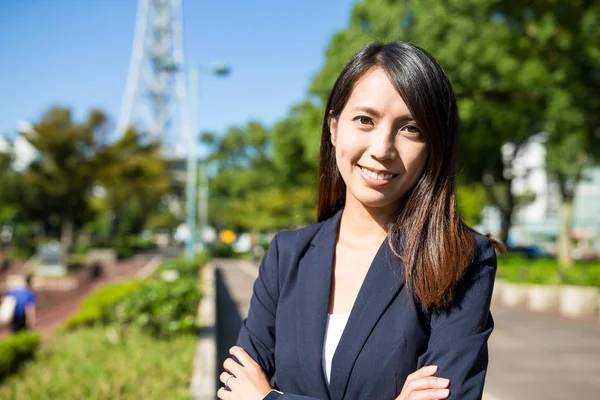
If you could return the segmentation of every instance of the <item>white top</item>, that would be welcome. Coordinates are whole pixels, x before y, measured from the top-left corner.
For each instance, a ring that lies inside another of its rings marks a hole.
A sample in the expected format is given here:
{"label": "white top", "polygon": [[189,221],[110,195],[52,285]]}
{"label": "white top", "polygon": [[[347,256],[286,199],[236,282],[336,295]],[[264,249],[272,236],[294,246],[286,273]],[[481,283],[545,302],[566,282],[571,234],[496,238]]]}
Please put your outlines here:
{"label": "white top", "polygon": [[323,350],[322,361],[323,370],[327,384],[329,387],[331,372],[332,360],[337,347],[349,318],[350,314],[328,314]]}

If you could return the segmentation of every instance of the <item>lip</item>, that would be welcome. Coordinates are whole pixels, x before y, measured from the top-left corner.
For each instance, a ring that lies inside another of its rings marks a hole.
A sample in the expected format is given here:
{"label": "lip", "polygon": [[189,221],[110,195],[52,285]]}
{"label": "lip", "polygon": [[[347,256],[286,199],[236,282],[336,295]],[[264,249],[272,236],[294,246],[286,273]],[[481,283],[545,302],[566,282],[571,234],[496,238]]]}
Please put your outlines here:
{"label": "lip", "polygon": [[[360,165],[357,165],[361,176],[365,182],[371,186],[378,186],[376,187],[387,185],[391,181],[398,176],[398,174],[394,174],[388,171],[375,170],[371,168],[364,167]],[[363,172],[363,168],[374,172],[388,174],[393,174],[392,178],[379,180],[378,179],[374,179],[367,175]]]}

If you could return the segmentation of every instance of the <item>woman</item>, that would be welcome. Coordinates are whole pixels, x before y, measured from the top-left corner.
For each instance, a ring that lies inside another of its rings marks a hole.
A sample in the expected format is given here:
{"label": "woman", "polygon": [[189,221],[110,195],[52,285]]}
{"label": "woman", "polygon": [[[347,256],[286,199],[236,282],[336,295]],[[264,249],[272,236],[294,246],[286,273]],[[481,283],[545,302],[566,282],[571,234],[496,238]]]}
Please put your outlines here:
{"label": "woman", "polygon": [[427,52],[407,42],[369,44],[349,61],[334,85],[327,104],[321,139],[318,223],[296,231],[279,233],[273,240],[259,270],[249,313],[219,379],[226,385],[217,392],[220,399],[410,399],[481,399],[488,359],[487,341],[494,325],[489,309],[496,268],[495,246],[503,250],[502,245],[469,229],[456,214],[454,186],[457,161],[459,125],[455,95],[443,70]]}

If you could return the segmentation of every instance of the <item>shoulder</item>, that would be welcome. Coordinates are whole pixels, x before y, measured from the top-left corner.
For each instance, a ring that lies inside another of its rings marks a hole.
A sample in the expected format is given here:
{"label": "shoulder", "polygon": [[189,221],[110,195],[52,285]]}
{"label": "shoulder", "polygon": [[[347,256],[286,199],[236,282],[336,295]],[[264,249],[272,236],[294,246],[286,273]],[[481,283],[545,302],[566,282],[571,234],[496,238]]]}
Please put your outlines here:
{"label": "shoulder", "polygon": [[495,263],[496,252],[493,244],[489,237],[478,232],[474,230],[471,230],[472,235],[474,240],[475,246],[473,258],[473,264],[481,264],[482,262],[494,260],[494,267]]}
{"label": "shoulder", "polygon": [[490,296],[494,281],[497,268],[496,251],[492,242],[487,236],[472,230],[475,246],[472,261],[465,271],[461,279],[457,282],[455,296],[455,300],[461,301],[461,298],[466,297],[468,292],[475,292],[477,297],[486,298]]}
{"label": "shoulder", "polygon": [[279,252],[286,251],[295,251],[304,252],[313,241],[318,240],[318,238],[322,232],[323,228],[328,224],[330,220],[325,220],[299,229],[282,231],[275,235],[270,245],[276,244],[277,248]]}

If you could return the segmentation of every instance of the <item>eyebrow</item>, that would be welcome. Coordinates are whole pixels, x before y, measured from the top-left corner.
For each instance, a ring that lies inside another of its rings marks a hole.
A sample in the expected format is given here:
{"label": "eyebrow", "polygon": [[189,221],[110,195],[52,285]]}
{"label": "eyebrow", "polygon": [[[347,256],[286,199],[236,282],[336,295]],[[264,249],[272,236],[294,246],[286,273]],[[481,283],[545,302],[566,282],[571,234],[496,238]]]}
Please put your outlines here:
{"label": "eyebrow", "polygon": [[[382,115],[378,111],[373,108],[366,106],[358,106],[353,108],[354,111],[361,111],[369,114],[377,118],[381,118]],[[412,115],[410,114],[406,114],[399,117],[398,120],[400,120],[404,122],[409,121],[416,121]]]}

